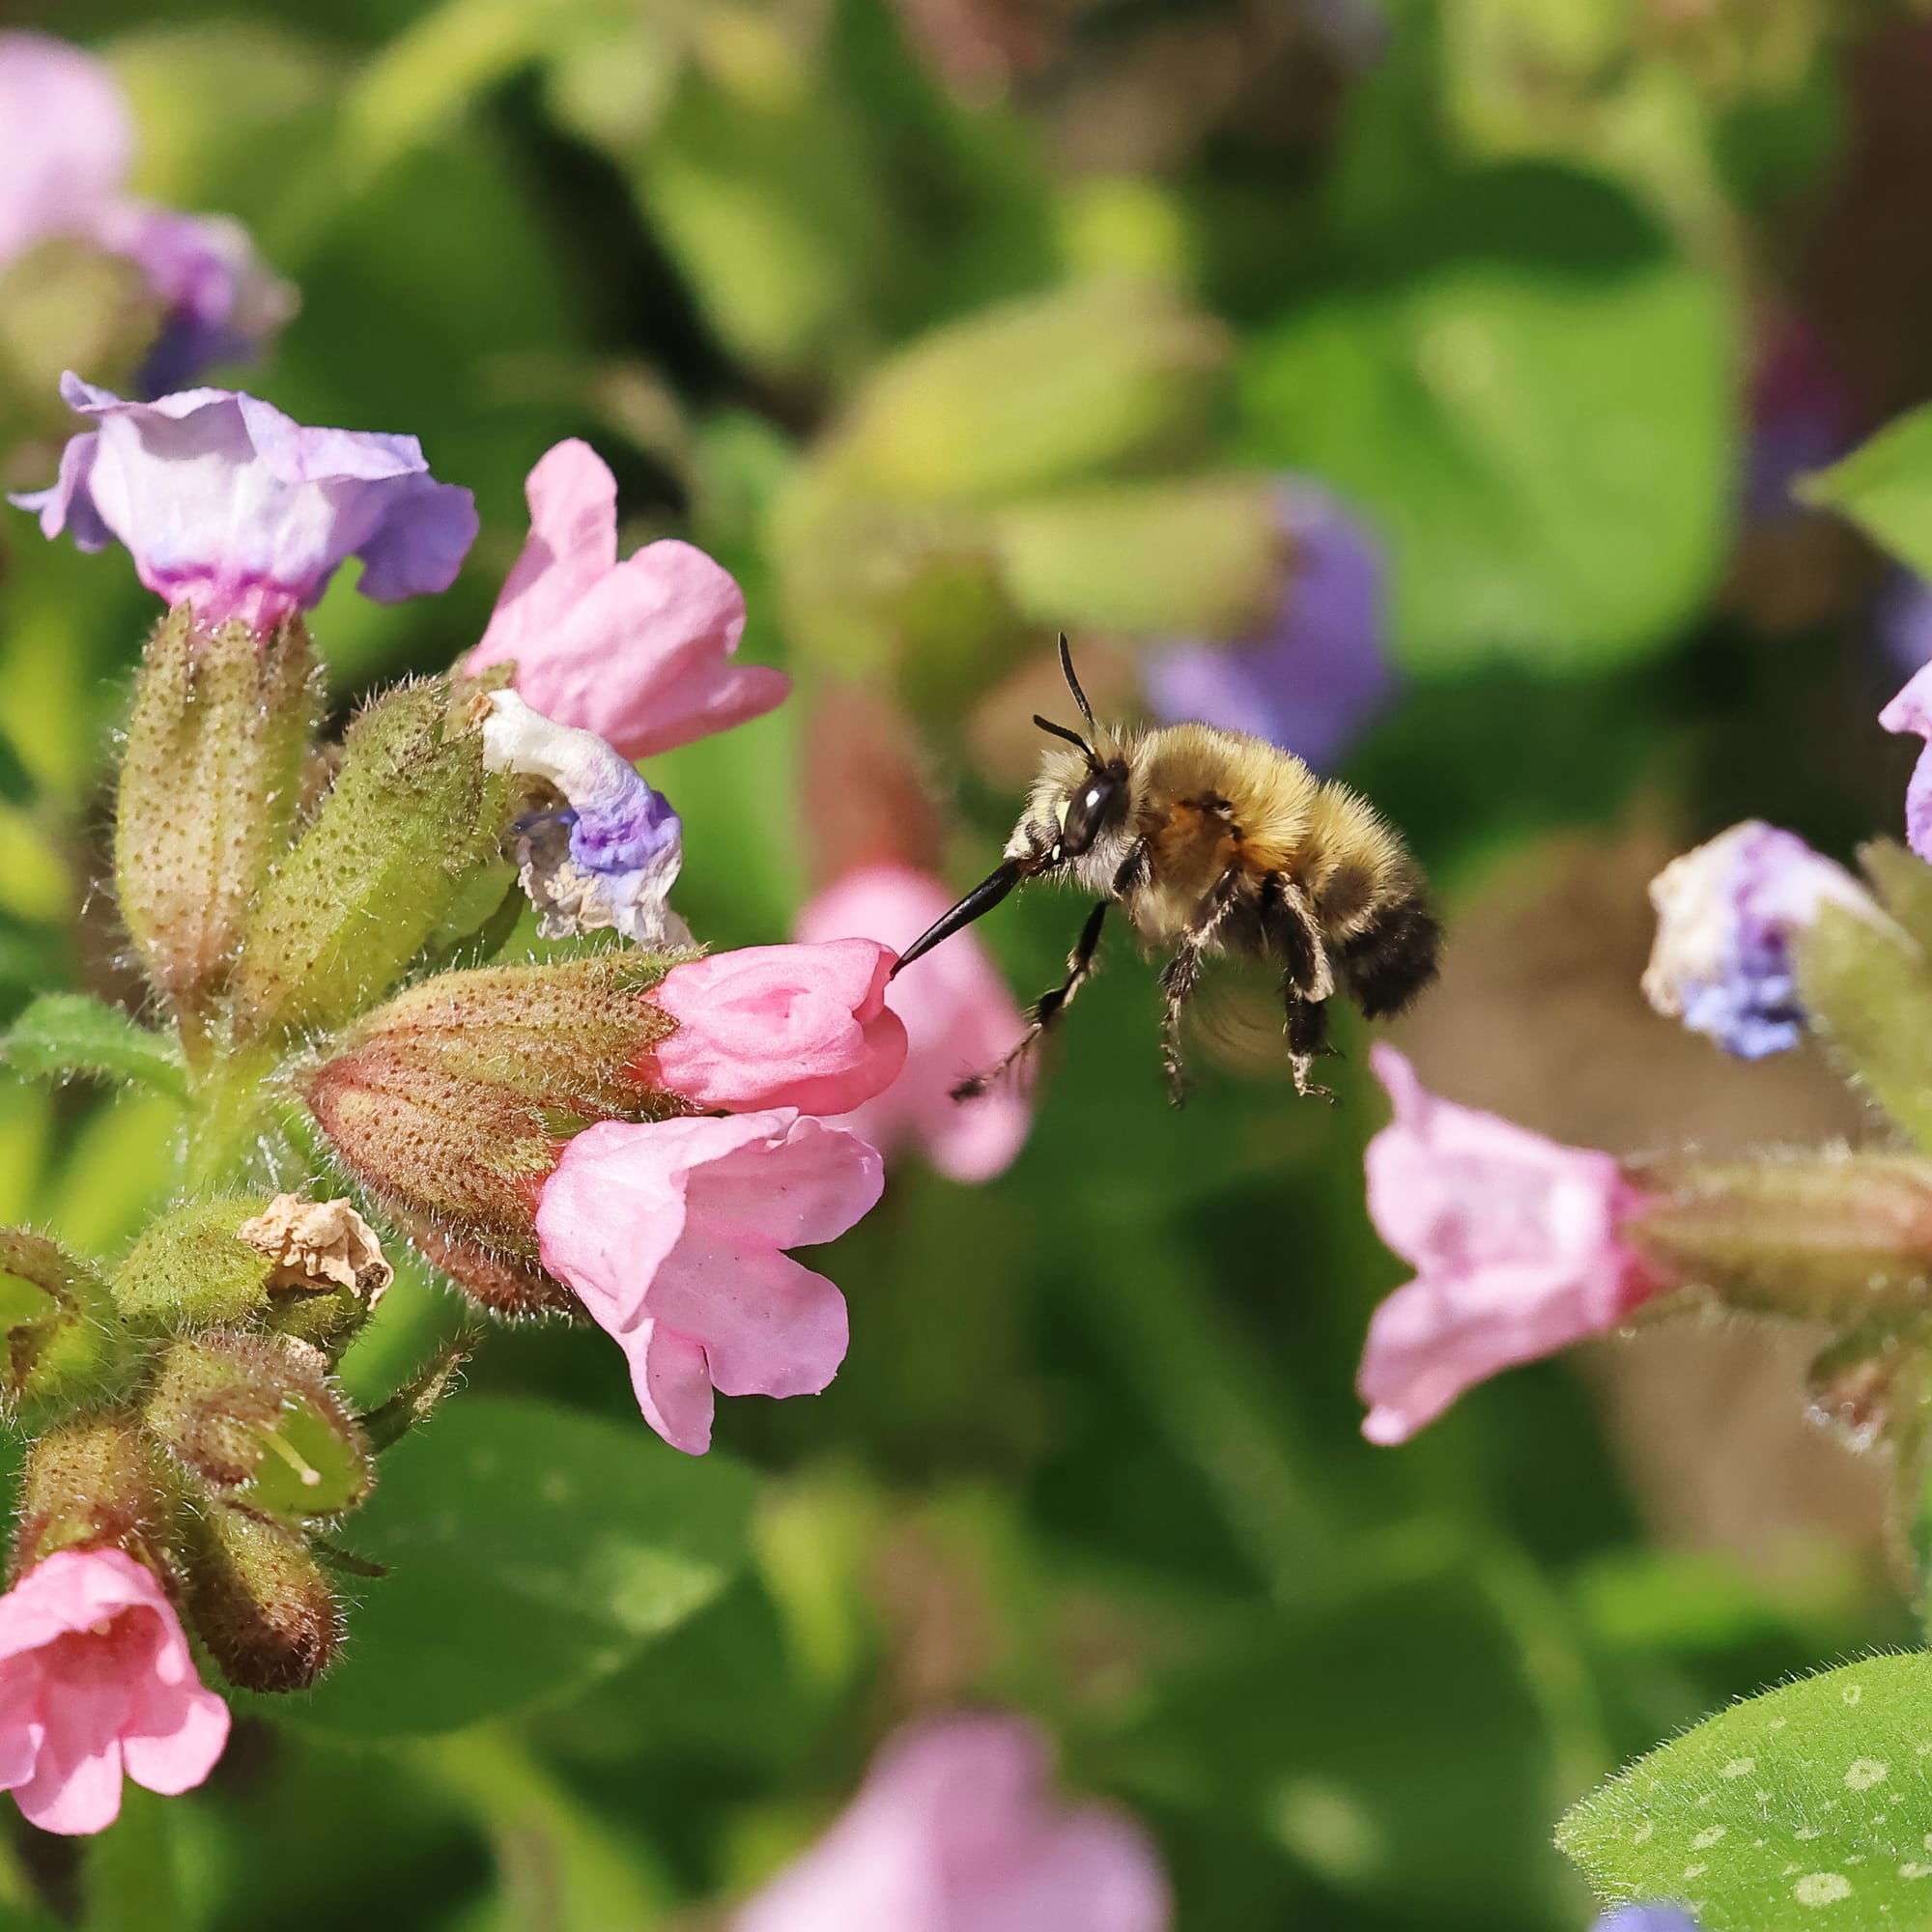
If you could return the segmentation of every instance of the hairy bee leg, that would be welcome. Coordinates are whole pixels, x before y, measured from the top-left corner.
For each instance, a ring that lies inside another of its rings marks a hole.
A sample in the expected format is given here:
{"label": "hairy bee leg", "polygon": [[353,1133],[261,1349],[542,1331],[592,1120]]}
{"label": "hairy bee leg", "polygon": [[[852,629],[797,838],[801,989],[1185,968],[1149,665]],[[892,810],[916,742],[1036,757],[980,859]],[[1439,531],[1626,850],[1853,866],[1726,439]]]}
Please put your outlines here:
{"label": "hairy bee leg", "polygon": [[1198,988],[1206,949],[1219,923],[1233,906],[1239,883],[1238,874],[1225,874],[1211,896],[1208,914],[1194,929],[1184,934],[1177,951],[1159,975],[1164,1001],[1161,1036],[1161,1057],[1171,1104],[1178,1108],[1185,1104],[1187,1086],[1180,1037],[1180,1026],[1183,1009]]}
{"label": "hairy bee leg", "polygon": [[1333,1103],[1336,1097],[1331,1090],[1316,1083],[1310,1077],[1316,1058],[1338,1051],[1326,1040],[1327,1013],[1325,1003],[1306,998],[1291,980],[1285,986],[1288,1048],[1297,1094],[1304,1097],[1320,1097]]}
{"label": "hairy bee leg", "polygon": [[1094,971],[1107,907],[1104,900],[1094,905],[1067,958],[1066,978],[1061,984],[1041,995],[1029,1012],[1027,1028],[1014,1047],[990,1070],[969,1077],[951,1091],[955,1102],[980,1096],[1020,1062],[1054,1026]]}

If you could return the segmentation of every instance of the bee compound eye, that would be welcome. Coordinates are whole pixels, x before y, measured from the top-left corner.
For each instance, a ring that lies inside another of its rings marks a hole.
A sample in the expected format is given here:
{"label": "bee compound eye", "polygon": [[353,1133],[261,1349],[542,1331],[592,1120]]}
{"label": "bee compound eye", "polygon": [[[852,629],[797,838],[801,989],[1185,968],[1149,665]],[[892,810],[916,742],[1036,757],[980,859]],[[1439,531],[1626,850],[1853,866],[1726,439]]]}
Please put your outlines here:
{"label": "bee compound eye", "polygon": [[1066,856],[1078,856],[1086,852],[1116,810],[1121,801],[1123,788],[1119,781],[1108,775],[1089,779],[1072,796],[1067,806],[1061,833],[1061,849]]}

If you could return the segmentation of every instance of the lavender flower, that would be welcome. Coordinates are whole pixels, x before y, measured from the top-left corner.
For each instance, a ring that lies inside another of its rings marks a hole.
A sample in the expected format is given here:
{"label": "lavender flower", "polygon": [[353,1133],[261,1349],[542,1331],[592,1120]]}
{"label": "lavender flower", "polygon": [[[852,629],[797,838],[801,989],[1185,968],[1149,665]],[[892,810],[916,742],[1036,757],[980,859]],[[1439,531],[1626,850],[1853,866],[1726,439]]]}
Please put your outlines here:
{"label": "lavender flower", "polygon": [[1318,484],[1290,476],[1278,489],[1280,526],[1293,549],[1292,574],[1283,603],[1261,634],[1224,645],[1188,641],[1165,646],[1149,658],[1144,676],[1149,704],[1163,723],[1194,721],[1255,733],[1322,768],[1331,766],[1392,694],[1393,675],[1385,655],[1384,570],[1379,545],[1369,529]]}
{"label": "lavender flower", "polygon": [[484,726],[484,761],[490,769],[510,771],[540,781],[555,799],[524,816],[516,831],[521,882],[541,915],[539,931],[549,938],[611,927],[640,945],[689,944],[689,930],[666,901],[682,865],[681,821],[673,810],[615,750],[594,732],[555,724],[510,692],[497,692]]}
{"label": "lavender flower", "polygon": [[413,437],[304,427],[253,396],[213,389],[189,390],[149,404],[124,401],[69,374],[61,385],[66,402],[99,427],[69,440],[54,486],[11,500],[39,515],[43,535],[69,530],[79,549],[96,551],[118,539],[131,552],[140,581],[172,606],[186,603],[204,626],[238,618],[263,634],[296,611],[314,607],[339,564],[354,554],[362,560],[361,592],[383,603],[447,588],[477,531],[477,518],[469,491],[434,480]]}
{"label": "lavender flower", "polygon": [[104,247],[136,263],[164,310],[160,330],[142,362],[133,384],[143,397],[160,396],[191,384],[202,371],[224,363],[248,359],[292,318],[298,304],[294,289],[265,269],[244,228],[226,216],[197,216],[137,203],[120,203],[105,213],[95,225],[95,237]]}
{"label": "lavender flower", "polygon": [[1597,1921],[1591,1932],[1699,1932],[1696,1922],[1688,1911],[1673,1904],[1634,1904],[1615,1909]]}
{"label": "lavender flower", "polygon": [[125,100],[107,67],[79,49],[38,33],[0,33],[0,125],[8,135],[0,167],[0,268],[43,242],[65,236],[83,241],[135,263],[162,310],[160,327],[136,379],[136,388],[149,397],[185,385],[213,364],[253,356],[295,312],[295,293],[262,265],[244,229],[227,217],[191,215],[132,201],[124,192],[133,152],[133,126]]}
{"label": "lavender flower", "polygon": [[1645,995],[1658,1012],[1677,1017],[1737,1057],[1756,1059],[1796,1045],[1805,1025],[1792,959],[1792,941],[1829,901],[1875,920],[1882,915],[1853,876],[1789,833],[1752,819],[1670,863],[1650,885],[1650,895],[1660,917],[1655,946],[1642,982]]}

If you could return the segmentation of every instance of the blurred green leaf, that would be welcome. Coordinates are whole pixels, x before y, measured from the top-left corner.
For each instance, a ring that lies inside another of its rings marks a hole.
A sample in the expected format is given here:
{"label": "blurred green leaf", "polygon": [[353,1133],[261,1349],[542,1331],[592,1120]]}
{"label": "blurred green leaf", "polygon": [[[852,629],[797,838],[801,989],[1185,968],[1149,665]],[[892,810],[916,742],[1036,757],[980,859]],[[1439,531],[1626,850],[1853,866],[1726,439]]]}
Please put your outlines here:
{"label": "blurred green leaf", "polygon": [[1786,1928],[1919,1926],[1932,1922],[1932,1655],[1876,1656],[1764,1694],[1722,1713],[1640,1761],[1566,1816],[1557,1840],[1607,1899],[1677,1899],[1691,1906],[1704,1932],[1786,1932]]}
{"label": "blurred green leaf", "polygon": [[1245,404],[1250,448],[1269,464],[1314,472],[1376,519],[1390,548],[1395,644],[1410,666],[1436,669],[1514,657],[1575,672],[1657,648],[1713,588],[1729,526],[1735,458],[1727,299],[1717,278],[1679,255],[1632,202],[1605,182],[1553,168],[1518,166],[1456,180],[1406,208],[1401,226],[1365,243],[1345,277],[1317,289],[1254,344],[1246,364]]}
{"label": "blurred green leaf", "polygon": [[446,1731],[526,1706],[617,1668],[644,1643],[712,1601],[744,1562],[753,1484],[745,1469],[717,1454],[690,1460],[663,1446],[639,1421],[624,1427],[535,1402],[466,1396],[385,1455],[375,1493],[343,1533],[353,1553],[390,1567],[355,1613],[355,1641],[338,1670],[304,1697],[266,1706],[303,1725],[368,1737]]}
{"label": "blurred green leaf", "polygon": [[0,1041],[0,1050],[14,1068],[27,1076],[57,1077],[79,1072],[117,1082],[139,1084],[179,1101],[186,1098],[185,1072],[175,1037],[148,1031],[125,1012],[84,993],[49,993],[32,1002]]}
{"label": "blurred green leaf", "polygon": [[1837,465],[1804,480],[1798,493],[1804,500],[1835,509],[1858,525],[1878,545],[1920,575],[1932,574],[1932,405],[1925,405],[1896,419]]}

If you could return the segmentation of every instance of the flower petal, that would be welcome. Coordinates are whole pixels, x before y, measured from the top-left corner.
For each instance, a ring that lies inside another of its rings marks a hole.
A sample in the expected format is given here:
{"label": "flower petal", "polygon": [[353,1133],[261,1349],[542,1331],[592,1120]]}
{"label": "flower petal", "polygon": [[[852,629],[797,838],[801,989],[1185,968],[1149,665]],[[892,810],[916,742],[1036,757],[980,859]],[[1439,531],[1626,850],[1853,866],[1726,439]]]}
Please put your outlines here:
{"label": "flower petal", "polygon": [[[1030,1130],[1033,1107],[1022,1083],[1007,1080],[966,1103],[952,1099],[958,1082],[998,1063],[1019,1038],[1026,1023],[1017,1003],[970,928],[919,961],[916,968],[888,983],[885,1002],[904,1021],[909,1042],[905,1067],[887,1091],[838,1118],[890,1155],[896,1148],[916,1145],[942,1174],[964,1182],[985,1180],[1014,1160]],[[950,908],[953,895],[930,876],[895,864],[850,871],[815,896],[800,913],[795,936],[806,945],[857,935],[900,951]]]}
{"label": "flower petal", "polygon": [[0,170],[0,266],[47,236],[84,233],[122,188],[133,156],[133,127],[122,91],[107,67],[79,48],[40,33],[11,31],[0,34],[0,128],[5,129],[5,168]]}

